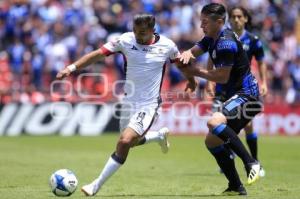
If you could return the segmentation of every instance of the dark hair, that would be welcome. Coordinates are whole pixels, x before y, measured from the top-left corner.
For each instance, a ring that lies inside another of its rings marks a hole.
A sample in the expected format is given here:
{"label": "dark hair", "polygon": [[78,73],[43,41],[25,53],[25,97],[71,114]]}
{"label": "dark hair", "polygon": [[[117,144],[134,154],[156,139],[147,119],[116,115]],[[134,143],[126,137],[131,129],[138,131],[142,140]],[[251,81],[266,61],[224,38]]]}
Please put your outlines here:
{"label": "dark hair", "polygon": [[232,8],[231,8],[229,12],[228,11],[229,18],[231,18],[234,10],[239,9],[237,10],[241,10],[245,18],[246,17],[248,19],[247,24],[246,22],[245,27],[248,31],[249,30],[252,28],[252,21],[251,23],[252,19],[251,16],[247,10],[248,9],[243,8],[245,7],[240,6],[236,6]]}
{"label": "dark hair", "polygon": [[212,3],[205,5],[202,9],[201,14],[207,15],[208,16],[212,19],[215,20],[219,19],[223,19],[225,22],[226,16],[226,11],[225,7],[221,4],[217,3]]}
{"label": "dark hair", "polygon": [[146,13],[142,14],[138,14],[134,16],[133,24],[139,26],[139,25],[143,25],[143,24],[147,26],[148,28],[153,29],[155,25],[155,18],[154,16],[150,14],[145,14]]}

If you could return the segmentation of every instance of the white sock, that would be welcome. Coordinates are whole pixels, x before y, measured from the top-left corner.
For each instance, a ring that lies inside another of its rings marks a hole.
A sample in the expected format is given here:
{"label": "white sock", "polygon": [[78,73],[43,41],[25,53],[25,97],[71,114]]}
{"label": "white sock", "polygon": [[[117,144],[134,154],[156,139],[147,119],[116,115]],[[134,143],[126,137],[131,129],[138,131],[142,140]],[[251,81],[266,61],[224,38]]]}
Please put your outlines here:
{"label": "white sock", "polygon": [[161,138],[158,131],[148,131],[145,136],[146,141],[145,144],[153,142],[157,142],[161,140]]}
{"label": "white sock", "polygon": [[97,192],[105,182],[120,168],[122,164],[121,164],[117,162],[111,157],[110,157],[102,171],[98,178],[93,182],[96,183],[97,187]]}

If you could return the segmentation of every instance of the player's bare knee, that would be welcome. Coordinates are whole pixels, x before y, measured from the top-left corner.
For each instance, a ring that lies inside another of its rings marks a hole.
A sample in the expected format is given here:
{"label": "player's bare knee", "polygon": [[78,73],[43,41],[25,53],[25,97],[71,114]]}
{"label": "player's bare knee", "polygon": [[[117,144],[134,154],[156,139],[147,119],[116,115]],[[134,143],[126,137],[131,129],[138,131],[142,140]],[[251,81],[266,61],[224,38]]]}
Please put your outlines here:
{"label": "player's bare knee", "polygon": [[223,123],[226,123],[226,117],[221,113],[217,112],[215,113],[214,113],[210,119],[209,119],[207,123],[207,127],[208,127],[211,133],[212,129],[219,125]]}
{"label": "player's bare knee", "polygon": [[217,123],[215,119],[214,118],[210,118],[212,119],[209,119],[207,123],[207,128],[208,126],[210,133],[214,127],[215,127]]}
{"label": "player's bare knee", "polygon": [[120,137],[119,142],[118,140],[118,145],[123,148],[129,148],[133,145],[134,141],[134,140],[133,138],[125,137]]}

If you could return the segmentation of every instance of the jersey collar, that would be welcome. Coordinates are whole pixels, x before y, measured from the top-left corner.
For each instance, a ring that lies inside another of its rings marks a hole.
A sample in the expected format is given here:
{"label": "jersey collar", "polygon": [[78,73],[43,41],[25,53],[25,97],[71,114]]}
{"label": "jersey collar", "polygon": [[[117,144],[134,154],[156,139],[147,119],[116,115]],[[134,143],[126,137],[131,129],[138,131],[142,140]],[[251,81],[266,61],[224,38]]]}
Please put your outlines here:
{"label": "jersey collar", "polygon": [[145,45],[150,45],[154,44],[158,42],[160,38],[160,35],[158,33],[154,33],[154,39],[153,39],[147,44]]}
{"label": "jersey collar", "polygon": [[243,32],[239,38],[241,41],[246,35],[247,31],[244,29]]}

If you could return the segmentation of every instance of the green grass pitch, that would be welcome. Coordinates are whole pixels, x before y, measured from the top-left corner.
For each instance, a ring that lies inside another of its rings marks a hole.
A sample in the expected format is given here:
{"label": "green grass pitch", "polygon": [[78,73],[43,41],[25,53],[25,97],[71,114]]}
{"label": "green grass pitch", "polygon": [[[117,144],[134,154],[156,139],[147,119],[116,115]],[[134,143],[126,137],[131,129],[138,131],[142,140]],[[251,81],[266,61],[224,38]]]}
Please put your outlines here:
{"label": "green grass pitch", "polygon": [[[204,136],[170,136],[171,146],[169,154],[161,154],[159,146],[155,143],[137,147],[132,149],[125,164],[102,188],[95,198],[129,198],[137,199],[148,198],[162,199],[173,198],[236,198],[240,196],[218,196],[227,186],[224,176],[218,173],[218,168],[213,157],[209,154],[204,145]],[[74,171],[79,181],[78,189],[70,198],[84,198],[83,194],[79,191],[81,186],[89,182],[98,175],[108,158],[115,148],[115,143],[119,137],[116,133],[97,137],[60,137],[56,136],[46,137],[32,137],[28,136],[14,137],[0,137],[0,199],[30,199],[57,198],[52,193],[48,185],[48,179],[55,170],[63,168],[68,168]],[[300,137],[277,137],[260,137],[259,144],[259,150],[260,158],[266,170],[266,177],[261,179],[252,186],[246,186],[248,193],[248,198],[260,199],[300,199]],[[237,160],[237,167],[244,183],[247,180],[240,160]]]}

